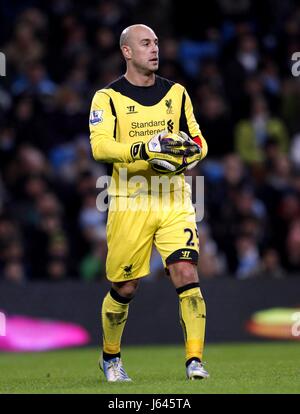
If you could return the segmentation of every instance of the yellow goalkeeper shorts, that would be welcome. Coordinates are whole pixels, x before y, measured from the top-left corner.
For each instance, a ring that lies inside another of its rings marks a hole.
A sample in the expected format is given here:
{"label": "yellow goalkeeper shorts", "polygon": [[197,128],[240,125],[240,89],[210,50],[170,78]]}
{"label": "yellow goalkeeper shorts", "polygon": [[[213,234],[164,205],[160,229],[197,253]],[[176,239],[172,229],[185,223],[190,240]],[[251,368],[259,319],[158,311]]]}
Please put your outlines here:
{"label": "yellow goalkeeper shorts", "polygon": [[145,196],[136,198],[132,197],[111,197],[107,223],[107,234],[108,252],[106,264],[107,279],[115,283],[140,278],[150,273],[150,260],[153,243],[160,254],[165,268],[170,264],[175,262],[184,261],[197,264],[199,251],[199,244],[195,213],[190,198],[185,198],[184,205],[173,202],[165,202],[164,197]]}

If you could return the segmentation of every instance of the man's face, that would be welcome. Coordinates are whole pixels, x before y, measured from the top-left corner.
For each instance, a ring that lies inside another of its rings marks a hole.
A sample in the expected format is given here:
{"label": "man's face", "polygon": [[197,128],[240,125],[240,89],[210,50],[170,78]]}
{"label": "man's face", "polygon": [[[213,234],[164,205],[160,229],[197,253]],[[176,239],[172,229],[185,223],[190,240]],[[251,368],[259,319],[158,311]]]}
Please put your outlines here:
{"label": "man's face", "polygon": [[139,71],[149,73],[157,71],[159,63],[159,59],[158,54],[159,50],[158,45],[158,40],[155,34],[152,30],[145,28],[137,28],[130,34],[129,47],[129,60],[134,67]]}

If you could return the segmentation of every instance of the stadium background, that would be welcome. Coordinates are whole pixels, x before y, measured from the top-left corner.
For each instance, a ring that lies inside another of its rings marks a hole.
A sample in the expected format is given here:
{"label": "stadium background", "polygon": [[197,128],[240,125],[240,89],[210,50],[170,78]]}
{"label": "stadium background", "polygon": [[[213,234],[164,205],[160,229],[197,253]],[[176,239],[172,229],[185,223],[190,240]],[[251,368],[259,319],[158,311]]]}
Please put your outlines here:
{"label": "stadium background", "polygon": [[[300,78],[291,76],[292,54],[300,49],[300,10],[297,1],[212,0],[198,3],[196,14],[191,3],[171,0],[151,1],[134,0],[23,2],[0,0],[0,51],[6,55],[6,76],[0,78],[0,308],[5,313],[73,321],[85,326],[92,336],[92,343],[100,342],[99,320],[100,302],[108,286],[105,280],[106,239],[105,230],[106,215],[96,210],[96,178],[106,172],[106,166],[92,161],[89,143],[88,120],[90,103],[94,92],[122,74],[124,66],[118,47],[119,35],[125,26],[140,22],[152,26],[160,40],[160,75],[182,83],[191,95],[196,116],[209,147],[208,157],[191,173],[205,176],[205,218],[199,225],[201,251],[199,263],[199,272],[208,310],[207,341],[236,341],[254,338],[244,328],[255,311],[276,308],[299,308],[300,242]],[[159,257],[153,252],[152,273],[143,283],[132,310],[125,333],[125,343],[177,342],[182,340],[178,322],[176,296],[165,276]],[[148,319],[142,325],[142,315]]]}

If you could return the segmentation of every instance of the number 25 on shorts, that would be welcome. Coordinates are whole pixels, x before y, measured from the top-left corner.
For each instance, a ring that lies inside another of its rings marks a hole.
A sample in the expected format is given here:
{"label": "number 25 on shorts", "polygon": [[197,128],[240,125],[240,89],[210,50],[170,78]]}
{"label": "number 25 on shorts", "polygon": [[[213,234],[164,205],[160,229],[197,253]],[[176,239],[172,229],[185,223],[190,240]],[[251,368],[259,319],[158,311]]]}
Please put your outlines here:
{"label": "number 25 on shorts", "polygon": [[[184,231],[188,235],[188,239],[186,243],[186,246],[190,247],[194,247],[195,245],[195,241],[197,242],[196,246],[199,247],[199,239],[198,230],[199,229],[195,228],[196,238],[193,231],[193,230],[189,228],[185,228]],[[198,240],[195,240],[196,239]]]}

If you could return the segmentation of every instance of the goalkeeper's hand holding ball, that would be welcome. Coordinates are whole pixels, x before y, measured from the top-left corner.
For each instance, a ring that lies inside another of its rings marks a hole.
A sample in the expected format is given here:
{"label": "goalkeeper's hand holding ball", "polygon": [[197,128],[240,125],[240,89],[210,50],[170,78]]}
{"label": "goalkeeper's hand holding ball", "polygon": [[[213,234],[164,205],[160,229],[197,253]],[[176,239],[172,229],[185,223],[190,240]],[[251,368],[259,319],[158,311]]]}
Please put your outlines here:
{"label": "goalkeeper's hand holding ball", "polygon": [[184,145],[184,140],[176,134],[169,133],[168,131],[163,131],[151,138],[147,143],[139,142],[132,144],[131,149],[131,155],[133,160],[145,160],[154,166],[158,166],[165,170],[172,172],[176,171],[177,168],[182,165],[183,156],[186,154],[186,148]]}
{"label": "goalkeeper's hand holding ball", "polygon": [[[197,137],[193,139],[186,134],[185,132],[181,131],[180,130],[179,135],[184,141],[184,145],[186,149],[183,159],[183,166],[185,166],[187,170],[190,170],[196,166],[200,160],[202,160],[206,155],[207,151],[207,147],[204,152],[201,146],[201,142],[199,137]],[[206,143],[204,144],[207,146]]]}

